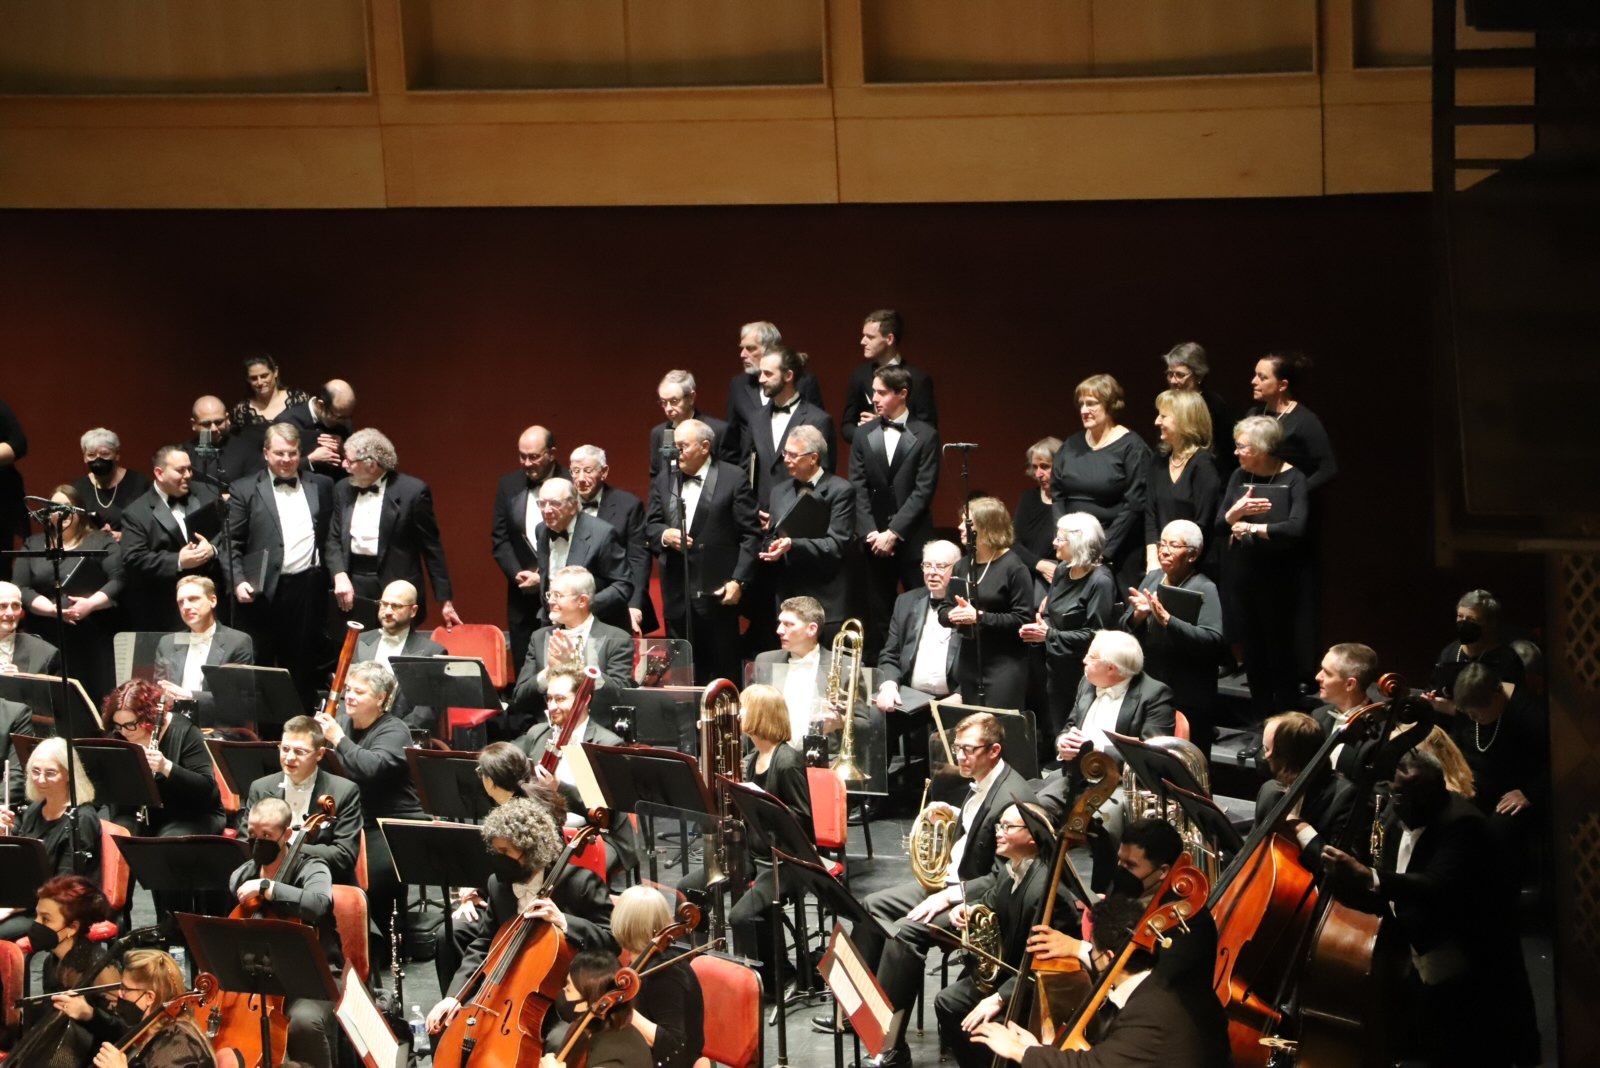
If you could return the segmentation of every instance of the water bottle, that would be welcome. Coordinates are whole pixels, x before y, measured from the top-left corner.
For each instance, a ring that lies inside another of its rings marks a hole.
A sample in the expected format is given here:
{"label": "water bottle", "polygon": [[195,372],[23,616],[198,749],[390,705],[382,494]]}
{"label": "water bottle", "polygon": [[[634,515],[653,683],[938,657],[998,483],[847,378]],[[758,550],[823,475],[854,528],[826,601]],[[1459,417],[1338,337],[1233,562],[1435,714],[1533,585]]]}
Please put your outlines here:
{"label": "water bottle", "polygon": [[187,951],[184,946],[177,946],[172,949],[171,955],[178,967],[181,974],[187,979],[190,975],[188,962]]}
{"label": "water bottle", "polygon": [[414,1050],[426,1050],[429,1045],[426,1024],[426,1020],[418,1005],[412,1005],[409,1022],[412,1036]]}

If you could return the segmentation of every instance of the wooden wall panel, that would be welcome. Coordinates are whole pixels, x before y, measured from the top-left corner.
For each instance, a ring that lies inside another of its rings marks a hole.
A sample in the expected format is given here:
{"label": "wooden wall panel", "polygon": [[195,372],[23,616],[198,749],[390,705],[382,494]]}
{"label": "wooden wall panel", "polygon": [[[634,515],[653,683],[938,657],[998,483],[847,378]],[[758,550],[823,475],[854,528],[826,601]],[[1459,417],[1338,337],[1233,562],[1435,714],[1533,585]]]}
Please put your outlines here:
{"label": "wooden wall panel", "polygon": [[628,5],[629,84],[643,86],[694,85],[821,85],[824,80],[823,0],[764,0],[758,4],[743,0],[633,0]]}
{"label": "wooden wall panel", "polygon": [[1090,74],[1090,0],[859,0],[866,83],[960,82],[1084,77]]}
{"label": "wooden wall panel", "polygon": [[1098,77],[1141,77],[1313,71],[1316,27],[1315,0],[1217,0],[1202,5],[1189,0],[1094,0],[1092,7],[1092,73]]}

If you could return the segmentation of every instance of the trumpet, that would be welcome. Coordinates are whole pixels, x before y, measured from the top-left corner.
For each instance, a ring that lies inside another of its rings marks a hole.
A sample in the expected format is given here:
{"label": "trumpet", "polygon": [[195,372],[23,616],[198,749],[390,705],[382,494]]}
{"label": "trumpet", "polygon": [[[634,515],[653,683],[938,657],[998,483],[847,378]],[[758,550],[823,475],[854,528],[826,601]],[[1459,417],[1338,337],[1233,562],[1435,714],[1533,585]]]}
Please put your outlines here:
{"label": "trumpet", "polygon": [[831,663],[826,685],[824,703],[827,708],[838,710],[843,719],[839,753],[829,765],[835,777],[849,786],[866,782],[869,777],[856,763],[853,712],[859,692],[864,644],[864,629],[860,620],[852,618],[845,621],[831,644]]}

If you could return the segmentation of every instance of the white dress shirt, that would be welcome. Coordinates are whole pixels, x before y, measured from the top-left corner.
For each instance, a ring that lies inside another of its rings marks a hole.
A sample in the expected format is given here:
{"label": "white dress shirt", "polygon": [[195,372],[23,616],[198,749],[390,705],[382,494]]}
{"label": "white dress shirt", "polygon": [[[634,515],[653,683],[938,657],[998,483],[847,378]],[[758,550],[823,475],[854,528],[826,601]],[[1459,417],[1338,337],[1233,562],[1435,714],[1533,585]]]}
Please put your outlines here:
{"label": "white dress shirt", "polygon": [[185,518],[188,506],[188,501],[178,501],[161,491],[157,490],[167,507],[181,533],[185,540],[189,539]]}
{"label": "white dress shirt", "polygon": [[809,731],[811,723],[818,710],[818,676],[820,669],[820,645],[802,657],[789,659],[783,687],[791,728],[790,742],[797,748],[802,748],[804,735]]}
{"label": "white dress shirt", "polygon": [[707,466],[703,466],[695,475],[683,475],[681,492],[684,512],[682,526],[682,533],[687,534],[692,525],[703,487],[703,478],[709,465],[709,460]]}
{"label": "white dress shirt", "polygon": [[1080,733],[1093,742],[1097,751],[1115,754],[1116,750],[1106,732],[1116,730],[1122,702],[1129,688],[1130,680],[1126,679],[1111,687],[1099,690],[1086,713]]}
{"label": "white dress shirt", "polygon": [[204,678],[201,669],[206,662],[216,633],[216,625],[214,621],[210,628],[202,632],[187,634],[188,646],[180,685],[184,689],[194,692],[204,689]]}
{"label": "white dress shirt", "polygon": [[949,646],[954,631],[939,620],[936,604],[930,601],[918,643],[908,685],[915,689],[936,696],[946,696],[952,691],[947,675]]}
{"label": "white dress shirt", "polygon": [[549,572],[552,577],[566,566],[570,551],[571,541],[575,521],[568,526],[564,537],[558,537],[553,529],[548,530],[549,546]]}
{"label": "white dress shirt", "polygon": [[[563,627],[557,628],[578,644],[581,651],[581,661],[584,666],[598,666],[597,653],[590,638],[595,618],[591,613],[579,626],[570,628]],[[550,667],[549,647],[547,643],[545,657],[545,667],[535,678],[543,686]],[[605,679],[596,679],[595,689],[604,688]]]}
{"label": "white dress shirt", "polygon": [[958,873],[965,847],[975,832],[972,822],[982,807],[989,793],[1007,765],[1002,758],[991,769],[987,776],[973,782],[971,791],[961,807],[960,814],[962,833],[953,845],[947,871],[946,885],[956,885],[960,883]]}
{"label": "white dress shirt", "polygon": [[530,547],[537,550],[537,530],[543,523],[538,498],[538,489],[530,485],[527,495],[524,518],[524,536]]}
{"label": "white dress shirt", "polygon": [[393,637],[384,632],[380,634],[374,653],[373,659],[387,666],[392,656],[404,655],[404,647],[412,628],[406,627]]}
{"label": "white dress shirt", "polygon": [[283,778],[282,785],[285,800],[292,812],[291,827],[300,828],[305,821],[313,796],[313,790],[316,780],[316,772],[313,770],[300,785],[294,784],[286,773]]}
{"label": "white dress shirt", "polygon": [[591,499],[585,500],[580,497],[580,511],[598,519],[599,513],[599,506],[603,497],[605,486],[601,485],[596,490],[595,494]]}
{"label": "white dress shirt", "polygon": [[1154,973],[1148,969],[1142,972],[1136,973],[1119,984],[1108,994],[1107,999],[1120,1010],[1126,1007],[1126,1003],[1138,987]]}
{"label": "white dress shirt", "polygon": [[903,416],[884,426],[884,439],[886,460],[892,463],[901,437],[904,431],[906,416]]}
{"label": "white dress shirt", "polygon": [[355,555],[376,557],[379,552],[380,523],[387,478],[377,481],[378,492],[357,492],[350,519],[350,552]]}
{"label": "white dress shirt", "polygon": [[314,527],[309,504],[304,489],[303,481],[297,481],[294,486],[274,485],[273,494],[282,533],[283,547],[283,562],[281,573],[286,575],[299,574],[311,568],[316,562],[316,545]]}
{"label": "white dress shirt", "polygon": [[15,647],[16,637],[14,633],[4,638],[0,638],[0,665],[15,665]]}
{"label": "white dress shirt", "polygon": [[785,436],[793,414],[794,407],[798,402],[798,397],[792,397],[781,412],[775,403],[770,408],[770,421],[774,452],[781,452]]}

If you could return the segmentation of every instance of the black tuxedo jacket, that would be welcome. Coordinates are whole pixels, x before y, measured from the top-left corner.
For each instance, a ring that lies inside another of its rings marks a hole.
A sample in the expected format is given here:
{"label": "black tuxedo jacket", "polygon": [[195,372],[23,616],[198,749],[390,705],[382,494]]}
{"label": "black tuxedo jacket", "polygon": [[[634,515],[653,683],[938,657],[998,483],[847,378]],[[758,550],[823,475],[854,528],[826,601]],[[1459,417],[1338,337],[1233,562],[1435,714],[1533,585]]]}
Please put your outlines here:
{"label": "black tuxedo jacket", "polygon": [[[505,576],[512,583],[513,597],[517,593],[514,582],[517,572],[536,568],[535,553],[530,532],[525,528],[529,494],[536,492],[543,479],[531,484],[525,472],[519,469],[501,477],[498,483],[492,519],[491,536],[493,557]],[[549,477],[570,478],[570,471],[558,463],[552,467]],[[534,591],[541,600],[544,592],[542,585]]]}
{"label": "black tuxedo jacket", "polygon": [[[254,476],[238,480],[230,487],[228,569],[230,588],[242,581],[254,581],[246,572],[246,559],[264,550],[268,553],[265,588],[257,592],[269,600],[274,596],[283,564],[284,544],[272,473],[264,471]],[[326,541],[333,508],[333,482],[325,476],[308,472],[301,475],[301,484],[312,518],[314,538],[319,551]]]}
{"label": "black tuxedo jacket", "polygon": [[681,525],[675,489],[676,472],[666,468],[652,484],[647,515],[647,537],[659,560],[664,609],[669,617],[681,619],[691,598],[704,604],[709,595],[732,579],[748,585],[753,576],[760,536],[755,495],[737,466],[711,460],[700,470],[705,479],[689,532],[694,543],[689,552],[689,589],[684,589],[683,552],[663,546],[662,534]]}
{"label": "black tuxedo jacket", "polygon": [[9,781],[3,785],[6,792],[6,805],[26,806],[24,761],[19,758],[11,740],[11,734],[36,735],[37,731],[33,724],[31,709],[25,704],[0,698],[0,760],[6,761],[10,768]]}
{"label": "black tuxedo jacket", "polygon": [[909,418],[892,460],[886,458],[883,426],[873,423],[854,436],[849,475],[857,494],[857,526],[860,535],[891,529],[908,545],[921,546],[933,529],[931,510],[938,482],[941,458],[941,444],[937,429],[931,425]]}
{"label": "black tuxedo jacket", "polygon": [[339,461],[312,463],[303,458],[318,448],[317,439],[321,434],[329,434],[338,438],[342,444],[355,431],[350,421],[330,425],[320,422],[313,410],[311,400],[287,407],[277,421],[287,422],[298,427],[301,432],[302,467],[331,479],[337,483],[348,478]]}
{"label": "black tuxedo jacket", "polygon": [[[126,592],[135,630],[174,630],[179,623],[175,599],[175,583],[182,574],[199,574],[220,582],[223,576],[217,558],[189,571],[180,570],[177,553],[188,542],[159,493],[153,486],[123,511],[121,550],[127,583]],[[218,495],[208,487],[196,483],[191,490],[184,526],[193,528],[188,516],[218,507]]]}
{"label": "black tuxedo jacket", "polygon": [[[606,886],[591,870],[569,864],[552,889],[551,898],[567,919],[566,940],[575,952],[592,949],[616,949],[609,927],[611,904]],[[483,964],[493,940],[505,923],[519,914],[514,888],[494,874],[490,874],[486,894],[487,906],[469,928],[471,935],[454,976],[448,985],[451,996],[458,996],[466,980]]]}
{"label": "black tuxedo jacket", "polygon": [[[594,578],[596,591],[591,603],[591,612],[601,621],[624,630],[631,629],[627,611],[632,599],[632,579],[621,535],[611,524],[579,512],[568,529],[569,545],[566,565],[585,567]],[[538,590],[547,592],[553,579],[550,563],[550,530],[541,523],[536,530],[536,567],[542,577]],[[538,619],[541,624],[549,623],[548,604],[541,604]]]}
{"label": "black tuxedo jacket", "polygon": [[[398,690],[390,712],[401,719],[409,727],[432,732],[437,720],[437,710],[430,707],[415,705],[407,696],[402,685]],[[424,633],[411,628],[402,647],[401,656],[436,656],[447,655],[448,650]],[[381,628],[363,632],[358,638],[354,660],[358,662],[373,660],[382,634]]]}
{"label": "black tuxedo jacket", "polygon": [[[1037,920],[1050,883],[1051,865],[1045,857],[1036,857],[1018,882],[1014,883],[1008,862],[996,857],[992,879],[976,904],[984,904],[995,911],[1000,931],[1000,958],[1015,966],[1021,962],[1032,924]],[[1065,884],[1059,885],[1054,927],[1076,933],[1076,913]],[[1009,1001],[1015,988],[1015,979],[1009,972],[996,991]]]}
{"label": "black tuxedo jacket", "polygon": [[633,493],[605,484],[602,489],[596,515],[615,529],[623,544],[631,584],[630,607],[639,608],[643,614],[641,632],[648,635],[659,626],[649,591],[651,568],[653,559],[647,539],[644,502]]}
{"label": "black tuxedo jacket", "polygon": [[[210,665],[230,664],[251,665],[255,664],[253,642],[249,635],[218,623],[205,662]],[[166,634],[159,640],[156,654],[155,673],[156,679],[181,683],[188,651],[188,644],[180,644],[178,638],[190,636],[188,631],[181,634]],[[216,711],[215,698],[206,688],[193,693],[203,722],[212,719]]]}
{"label": "black tuxedo jacket", "polygon": [[[904,592],[898,596],[894,605],[887,635],[878,663],[878,682],[891,681],[903,686],[909,685],[931,598],[926,586]],[[947,684],[953,690],[958,686],[957,667],[962,639],[959,629],[953,627],[945,667]]]}
{"label": "black tuxedo jacket", "polygon": [[191,459],[196,476],[215,479],[231,488],[232,483],[247,479],[265,469],[264,442],[266,423],[240,428],[234,428],[219,445],[215,454],[210,456],[200,453],[198,434],[183,446]]}
{"label": "black tuxedo jacket", "polygon": [[964,899],[972,902],[990,889],[996,862],[995,825],[1008,805],[1033,801],[1033,791],[1021,774],[1007,763],[974,814],[971,824],[963,830],[962,837],[966,842],[956,875],[964,885]]}
{"label": "black tuxedo jacket", "polygon": [[[773,486],[790,478],[782,457],[782,443],[775,447],[772,440],[770,408],[763,408],[753,424],[752,440],[755,457],[755,485],[758,503],[761,510],[768,510]],[[812,426],[821,433],[827,445],[826,461],[823,466],[830,473],[834,471],[836,462],[836,440],[832,418],[820,406],[811,404],[798,396],[784,431],[784,439],[793,430],[801,426]]]}
{"label": "black tuxedo jacket", "polygon": [[[770,420],[766,419],[766,408],[756,375],[742,372],[733,377],[729,384],[727,425],[737,451],[738,463],[742,463],[754,452],[753,428],[764,423],[770,428]],[[797,378],[796,387],[801,398],[817,408],[826,410],[817,378],[808,371]]]}
{"label": "black tuxedo jacket", "polygon": [[[712,455],[714,459],[736,464],[741,460],[737,435],[730,433],[728,422],[698,410],[691,418],[705,423],[713,432]],[[653,480],[659,473],[663,465],[661,449],[674,446],[673,427],[670,421],[662,421],[650,430],[649,476]]]}
{"label": "black tuxedo jacket", "polygon": [[[856,550],[855,494],[847,479],[825,472],[811,491],[829,506],[829,528],[821,538],[794,538],[790,550],[776,562],[768,566],[777,573],[776,594],[778,600],[802,594],[813,596],[822,603],[827,621],[842,620],[850,616],[849,563]],[[801,484],[788,476],[773,487],[768,507],[774,526],[787,513],[802,492]]]}
{"label": "black tuxedo jacket", "polygon": [[[1328,767],[1308,769],[1301,774],[1314,774],[1318,777],[1303,794],[1300,809],[1300,819],[1317,831],[1317,836],[1301,850],[1301,864],[1313,870],[1321,858],[1322,847],[1330,835],[1336,836],[1347,829],[1346,825],[1358,805],[1358,791],[1354,784]],[[1258,789],[1254,818],[1257,825],[1267,818],[1286,792],[1286,788],[1276,780],[1270,779]]]}
{"label": "black tuxedo jacket", "polygon": [[[306,841],[301,851],[304,856],[320,858],[328,867],[336,883],[353,885],[361,841],[363,821],[359,787],[354,782],[318,767],[312,791],[313,800],[331,794],[335,803],[335,817],[330,825],[325,825],[314,842]],[[250,786],[245,804],[239,815],[239,831],[242,837],[246,834],[248,813],[257,801],[270,797],[287,800],[283,785],[285,777],[282,771],[257,778]]]}
{"label": "black tuxedo jacket", "polygon": [[[592,625],[584,653],[585,664],[601,668],[602,678],[597,684],[597,690],[607,685],[621,689],[632,686],[634,642],[630,632],[609,625],[596,618]],[[545,689],[544,675],[549,665],[547,654],[549,640],[556,627],[548,626],[539,629],[531,637],[522,669],[515,684],[509,707],[514,710],[539,709]]]}
{"label": "black tuxedo jacket", "polygon": [[60,651],[56,646],[35,635],[19,631],[14,634],[13,661],[18,672],[51,675],[58,674],[60,663]]}
{"label": "black tuxedo jacket", "polygon": [[1087,1051],[1060,1051],[1045,1045],[1032,1047],[1023,1054],[1021,1068],[1171,1068],[1231,1068],[1233,1061],[1228,1039],[1228,1022],[1224,1009],[1206,985],[1192,981],[1173,981],[1158,973],[1145,978],[1127,999],[1126,1006],[1112,1018],[1103,1036]]}
{"label": "black tuxedo jacket", "polygon": [[[842,433],[847,443],[853,444],[862,414],[875,412],[871,397],[872,381],[879,369],[870,361],[862,359],[852,371],[840,417]],[[898,364],[910,374],[910,388],[908,396],[908,411],[911,419],[937,427],[938,414],[931,377],[925,370],[902,362]]]}
{"label": "black tuxedo jacket", "polygon": [[[419,618],[425,615],[424,566],[432,583],[434,595],[442,602],[453,600],[453,593],[430,490],[420,479],[402,473],[390,472],[384,492],[376,561],[381,586],[400,579],[410,581],[418,590]],[[350,522],[357,491],[348,479],[337,483],[333,492],[334,506],[324,551],[324,563],[331,575],[347,572],[350,564]]]}
{"label": "black tuxedo jacket", "polygon": [[[1172,692],[1165,684],[1143,673],[1132,678],[1122,701],[1115,729],[1116,733],[1146,739],[1159,736],[1173,736],[1176,725]],[[1079,684],[1070,724],[1081,730],[1090,707],[1096,697],[1096,688],[1086,679]]]}

